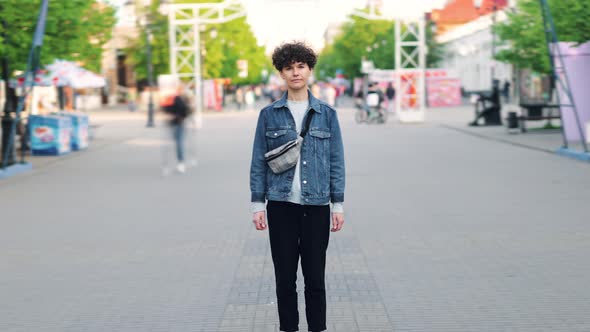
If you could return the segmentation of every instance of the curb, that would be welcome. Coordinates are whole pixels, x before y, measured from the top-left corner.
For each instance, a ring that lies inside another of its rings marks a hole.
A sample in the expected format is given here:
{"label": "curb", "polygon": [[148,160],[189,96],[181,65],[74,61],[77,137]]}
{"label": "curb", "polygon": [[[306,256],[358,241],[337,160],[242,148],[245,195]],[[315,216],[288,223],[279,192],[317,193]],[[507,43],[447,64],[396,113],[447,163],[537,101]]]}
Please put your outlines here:
{"label": "curb", "polygon": [[31,163],[27,162],[23,163],[19,163],[11,165],[3,169],[0,169],[0,179],[2,179],[10,177],[18,174],[32,171],[33,168]]}

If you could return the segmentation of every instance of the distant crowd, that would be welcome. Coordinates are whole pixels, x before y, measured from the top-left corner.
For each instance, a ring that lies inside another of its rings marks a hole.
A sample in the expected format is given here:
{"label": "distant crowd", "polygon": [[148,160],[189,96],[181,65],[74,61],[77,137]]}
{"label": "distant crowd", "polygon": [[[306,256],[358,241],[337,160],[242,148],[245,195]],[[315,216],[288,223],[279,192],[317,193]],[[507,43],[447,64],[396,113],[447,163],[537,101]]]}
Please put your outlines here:
{"label": "distant crowd", "polygon": [[[256,85],[230,85],[225,87],[223,101],[223,107],[228,106],[235,105],[238,110],[251,110],[255,108],[254,104],[260,100],[266,100],[271,103],[279,99],[285,93],[286,89],[284,85],[265,84],[258,84]],[[336,85],[329,82],[318,82],[311,85],[311,91],[314,96],[326,102],[334,107],[338,106],[339,98],[344,95],[347,89],[342,85]]]}

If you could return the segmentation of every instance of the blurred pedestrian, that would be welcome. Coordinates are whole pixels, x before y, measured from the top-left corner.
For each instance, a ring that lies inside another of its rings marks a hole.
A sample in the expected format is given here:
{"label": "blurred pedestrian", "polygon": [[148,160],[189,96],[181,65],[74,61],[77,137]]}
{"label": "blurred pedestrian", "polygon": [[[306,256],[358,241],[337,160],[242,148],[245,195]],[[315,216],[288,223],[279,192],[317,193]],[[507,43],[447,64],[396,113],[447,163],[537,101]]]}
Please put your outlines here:
{"label": "blurred pedestrian", "polygon": [[337,92],[335,88],[331,83],[327,83],[325,87],[325,95],[326,101],[330,106],[335,107],[336,99]]}
{"label": "blurred pedestrian", "polygon": [[278,86],[274,85],[272,90],[271,93],[271,102],[274,102],[280,99],[284,91],[283,92],[284,88],[283,86]]}
{"label": "blurred pedestrian", "polygon": [[137,93],[136,88],[132,87],[129,87],[127,91],[127,102],[128,110],[131,112],[135,112],[137,108],[136,100],[137,98]]}
{"label": "blurred pedestrian", "polygon": [[368,88],[366,98],[366,104],[367,120],[370,121],[373,119],[380,119],[384,122],[385,121],[386,111],[383,106],[383,102],[385,101],[385,96],[377,83],[373,82],[368,85]]}
{"label": "blurred pedestrian", "polygon": [[255,100],[258,101],[262,96],[262,89],[261,85],[256,85],[254,88],[254,90]]}
{"label": "blurred pedestrian", "polygon": [[388,106],[390,112],[394,112],[394,102],[396,91],[391,82],[389,82],[386,89],[386,95],[388,102]]}
{"label": "blurred pedestrian", "polygon": [[246,106],[246,110],[251,111],[249,110],[253,110],[254,105],[255,101],[255,94],[253,89],[251,88],[253,87],[247,87],[244,96],[244,102]]}
{"label": "blurred pedestrian", "polygon": [[319,97],[321,95],[321,91],[320,84],[316,82],[316,83],[313,84],[311,88],[311,91],[314,96]]}
{"label": "blurred pedestrian", "polygon": [[[491,94],[485,95],[481,93],[478,99],[477,98],[475,113],[475,119],[467,125],[471,126],[479,126],[479,119],[484,118],[484,125],[502,125],[501,116],[501,112],[502,104],[501,106],[500,87],[499,89],[500,84],[499,80],[495,79],[493,81]],[[480,112],[479,105],[481,105],[482,109]]]}
{"label": "blurred pedestrian", "polygon": [[503,91],[502,91],[505,101],[505,103],[510,103],[510,89],[511,83],[507,80],[505,80],[503,86]]}
{"label": "blurred pedestrian", "polygon": [[241,110],[244,104],[244,89],[241,87],[237,87],[236,91],[235,92],[235,100],[237,107],[238,110]]}
{"label": "blurred pedestrian", "polygon": [[[183,173],[186,171],[185,158],[185,120],[190,115],[191,110],[186,99],[183,95],[183,88],[180,84],[175,93],[163,97],[161,103],[162,110],[169,115],[168,121],[171,131],[172,137],[174,141],[177,162],[176,169],[179,173]],[[165,168],[164,173],[169,172]]]}
{"label": "blurred pedestrian", "polygon": [[[317,61],[317,56],[311,48],[300,42],[292,42],[276,48],[272,56],[273,64],[287,85],[287,90],[279,100],[261,110],[256,128],[250,172],[250,182],[253,222],[257,230],[265,230],[267,226],[265,207],[266,201],[271,252],[274,265],[279,318],[281,331],[298,331],[299,318],[296,283],[299,256],[304,276],[306,313],[308,329],[315,332],[326,330],[326,297],[325,276],[326,254],[332,221],[332,232],[340,231],[344,222],[343,206],[345,179],[344,155],[342,138],[336,111],[329,105],[317,99],[308,89],[307,82]],[[279,174],[273,172],[265,159],[265,153],[296,139],[300,134],[303,139],[296,165]],[[330,212],[330,201],[334,205]]]}

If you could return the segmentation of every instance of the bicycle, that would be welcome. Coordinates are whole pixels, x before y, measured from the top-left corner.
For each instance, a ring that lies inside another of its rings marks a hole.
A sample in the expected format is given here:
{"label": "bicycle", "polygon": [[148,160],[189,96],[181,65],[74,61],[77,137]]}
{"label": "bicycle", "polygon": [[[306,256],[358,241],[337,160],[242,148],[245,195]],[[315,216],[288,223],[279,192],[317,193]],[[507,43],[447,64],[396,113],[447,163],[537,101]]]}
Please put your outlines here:
{"label": "bicycle", "polygon": [[355,120],[357,123],[380,124],[384,124],[387,120],[388,115],[386,110],[381,107],[382,106],[377,106],[373,107],[365,106],[365,108],[361,105],[357,104],[356,107],[357,109],[355,115]]}

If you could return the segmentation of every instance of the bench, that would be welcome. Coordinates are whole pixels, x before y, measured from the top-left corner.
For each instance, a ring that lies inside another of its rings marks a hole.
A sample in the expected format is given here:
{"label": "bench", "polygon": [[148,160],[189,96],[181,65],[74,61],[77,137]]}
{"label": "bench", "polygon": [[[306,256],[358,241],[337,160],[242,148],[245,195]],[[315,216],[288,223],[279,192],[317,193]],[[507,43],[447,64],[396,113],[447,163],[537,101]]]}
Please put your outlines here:
{"label": "bench", "polygon": [[[551,124],[551,119],[561,119],[561,116],[559,110],[560,105],[551,104],[543,103],[520,103],[519,105],[521,108],[521,114],[518,118],[518,123],[520,128],[523,133],[527,131],[526,128],[526,121],[548,120],[546,128],[554,128]],[[543,111],[545,109],[550,109],[545,115]],[[554,112],[553,109],[558,109],[557,113]]]}

